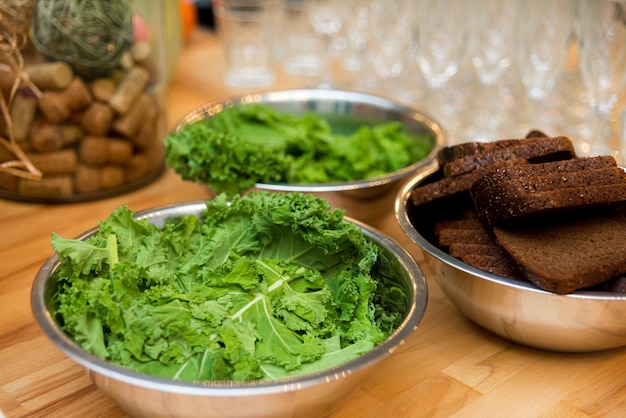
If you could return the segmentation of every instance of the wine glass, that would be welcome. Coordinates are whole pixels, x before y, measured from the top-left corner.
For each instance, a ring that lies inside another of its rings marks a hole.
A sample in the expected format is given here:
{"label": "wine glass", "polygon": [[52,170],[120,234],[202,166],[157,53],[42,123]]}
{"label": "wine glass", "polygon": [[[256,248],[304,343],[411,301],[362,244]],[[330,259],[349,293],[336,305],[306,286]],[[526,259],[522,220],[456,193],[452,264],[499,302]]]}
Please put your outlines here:
{"label": "wine glass", "polygon": [[578,28],[579,44],[579,67],[583,83],[588,93],[592,112],[591,129],[590,135],[580,146],[582,154],[612,154],[616,156],[619,148],[613,141],[612,134],[607,133],[609,116],[618,98],[618,94],[626,84],[626,4],[622,1],[592,0],[580,0],[579,5],[579,24]]}
{"label": "wine glass", "polygon": [[344,13],[347,3],[343,0],[305,0],[309,21],[317,35],[321,37],[324,42],[323,59],[320,83],[317,87],[324,88],[330,88],[332,85],[333,58],[334,54],[332,50],[334,40],[341,30],[345,19]]}
{"label": "wine glass", "polygon": [[521,83],[529,100],[527,116],[527,128],[536,128],[549,133],[557,123],[558,113],[551,108],[549,100],[555,84],[564,69],[571,45],[576,13],[576,2],[571,0],[523,0],[518,3],[518,10],[516,22],[516,65]]}
{"label": "wine glass", "polygon": [[351,90],[358,91],[371,92],[374,88],[374,80],[371,74],[369,60],[367,55],[368,51],[368,39],[370,28],[369,3],[372,0],[345,0],[348,4],[345,5],[350,11],[350,18],[345,20],[341,30],[341,35],[344,41],[344,48],[341,54],[342,69],[345,70],[344,79],[344,86]]}
{"label": "wine glass", "polygon": [[409,58],[408,54],[412,43],[412,35],[413,17],[411,10],[413,2],[409,0],[370,0],[368,14],[370,21],[368,36],[368,56],[373,71],[379,81],[378,94],[395,98],[400,97],[399,77],[405,68]]}
{"label": "wine glass", "polygon": [[474,140],[488,140],[497,138],[501,128],[507,119],[505,102],[508,94],[503,82],[503,75],[511,67],[513,38],[514,33],[512,23],[515,19],[515,0],[481,0],[472,2],[473,7],[468,10],[469,25],[469,55],[478,80],[477,92],[473,96],[473,104],[467,108],[474,108],[475,112],[469,112],[466,125],[466,134]]}
{"label": "wine glass", "polygon": [[463,0],[420,0],[416,3],[414,25],[416,48],[416,59],[427,86],[427,92],[426,97],[430,111],[434,116],[444,120],[452,139],[457,125],[456,120],[461,106],[457,102],[458,96],[454,95],[454,89],[447,88],[449,82],[458,72],[467,48],[466,6],[471,3]]}

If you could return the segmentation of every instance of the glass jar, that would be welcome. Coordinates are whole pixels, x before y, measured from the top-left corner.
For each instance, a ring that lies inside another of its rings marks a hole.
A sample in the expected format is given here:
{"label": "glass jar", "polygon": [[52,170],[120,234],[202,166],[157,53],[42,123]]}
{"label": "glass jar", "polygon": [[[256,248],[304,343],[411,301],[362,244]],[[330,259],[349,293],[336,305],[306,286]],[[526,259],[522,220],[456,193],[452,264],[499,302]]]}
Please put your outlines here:
{"label": "glass jar", "polygon": [[0,113],[0,197],[42,202],[70,202],[107,197],[137,189],[156,179],[164,171],[163,139],[166,129],[166,102],[167,66],[164,32],[163,0],[17,0],[0,3],[0,76],[0,88],[7,111]]}

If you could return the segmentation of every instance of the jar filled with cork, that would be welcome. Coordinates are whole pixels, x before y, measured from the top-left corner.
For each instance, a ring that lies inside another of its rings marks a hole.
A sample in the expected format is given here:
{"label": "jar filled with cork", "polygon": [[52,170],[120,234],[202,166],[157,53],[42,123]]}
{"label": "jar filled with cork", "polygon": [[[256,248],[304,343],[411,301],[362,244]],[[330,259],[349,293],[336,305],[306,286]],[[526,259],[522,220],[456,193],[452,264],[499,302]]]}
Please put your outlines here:
{"label": "jar filled with cork", "polygon": [[166,105],[167,69],[163,4],[166,0],[0,0],[0,156],[0,197],[37,202],[71,202],[97,199],[128,192],[144,186],[159,177],[164,169],[164,152],[162,142],[166,129]]}

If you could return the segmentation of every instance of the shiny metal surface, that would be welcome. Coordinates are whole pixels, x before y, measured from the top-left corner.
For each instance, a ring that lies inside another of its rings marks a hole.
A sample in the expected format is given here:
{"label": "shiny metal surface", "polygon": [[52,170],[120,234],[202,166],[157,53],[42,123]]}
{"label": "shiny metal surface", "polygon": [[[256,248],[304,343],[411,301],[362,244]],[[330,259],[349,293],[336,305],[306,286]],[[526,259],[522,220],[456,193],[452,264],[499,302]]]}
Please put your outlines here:
{"label": "shiny metal surface", "polygon": [[180,121],[175,130],[187,123],[211,117],[229,107],[250,103],[263,103],[273,107],[280,111],[298,114],[313,112],[327,119],[333,128],[344,129],[361,125],[370,125],[392,121],[402,122],[410,133],[430,133],[433,138],[433,148],[427,157],[405,168],[389,174],[370,179],[338,183],[300,185],[279,183],[258,183],[255,188],[268,191],[295,191],[313,193],[328,200],[333,207],[344,209],[347,216],[366,222],[370,222],[392,212],[395,196],[404,181],[421,169],[436,163],[436,154],[447,142],[447,136],[441,125],[428,116],[413,108],[379,97],[361,93],[338,90],[312,89],[287,90],[258,94],[253,94],[229,100],[207,104],[191,112]]}
{"label": "shiny metal surface", "polygon": [[423,270],[428,280],[434,279],[457,309],[474,322],[506,339],[535,348],[564,352],[590,352],[619,347],[626,345],[626,294],[592,291],[578,291],[568,295],[559,295],[544,291],[531,284],[506,278],[472,267],[449,255],[428,241],[418,230],[409,216],[411,211],[410,192],[421,184],[427,183],[432,172],[422,171],[407,182],[398,194],[395,204],[396,218],[405,234],[423,251],[427,265]]}
{"label": "shiny metal surface", "polygon": [[[85,351],[61,331],[48,309],[48,303],[56,285],[50,278],[59,264],[56,253],[49,258],[38,272],[32,288],[31,299],[33,313],[44,334],[66,355],[86,368],[93,381],[127,412],[136,417],[231,417],[236,418],[255,417],[321,417],[331,413],[333,405],[358,385],[361,379],[380,361],[393,353],[417,327],[423,316],[427,301],[427,287],[422,271],[407,251],[384,234],[355,220],[347,219],[361,227],[365,234],[396,262],[392,267],[396,271],[398,283],[408,291],[408,314],[399,328],[387,340],[370,352],[352,361],[325,372],[285,380],[241,383],[229,382],[205,382],[195,383],[177,382],[149,376],[113,365]],[[150,223],[161,226],[166,218],[190,214],[199,214],[205,206],[204,201],[162,207],[136,213],[136,218],[147,218]],[[77,237],[84,240],[94,233],[93,229]]]}

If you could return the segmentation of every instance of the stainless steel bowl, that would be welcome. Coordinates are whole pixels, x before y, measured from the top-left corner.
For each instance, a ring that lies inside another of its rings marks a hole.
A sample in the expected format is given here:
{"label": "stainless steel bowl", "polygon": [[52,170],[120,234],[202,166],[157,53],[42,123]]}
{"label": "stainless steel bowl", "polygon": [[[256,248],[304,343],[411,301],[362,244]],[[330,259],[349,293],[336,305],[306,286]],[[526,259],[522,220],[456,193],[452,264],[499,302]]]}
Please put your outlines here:
{"label": "stainless steel bowl", "polygon": [[626,295],[595,291],[579,291],[566,295],[559,295],[544,291],[531,284],[502,277],[470,266],[442,251],[427,238],[429,225],[432,226],[432,219],[412,219],[411,214],[415,211],[409,196],[413,189],[432,180],[435,174],[431,171],[423,170],[405,184],[398,194],[395,204],[396,218],[405,234],[423,251],[425,258],[424,272],[428,280],[435,280],[444,293],[460,312],[479,325],[506,339],[531,347],[562,352],[590,352],[614,348],[626,345]]}
{"label": "stainless steel bowl", "polygon": [[[98,387],[108,394],[121,408],[134,417],[217,417],[221,418],[272,417],[320,417],[330,414],[334,405],[353,389],[357,388],[362,378],[383,359],[392,354],[417,327],[425,311],[427,299],[427,287],[422,272],[411,256],[398,244],[382,233],[357,221],[346,219],[357,224],[364,232],[393,262],[387,270],[408,293],[407,315],[399,328],[386,340],[373,350],[354,360],[323,372],[290,379],[242,383],[212,381],[196,383],[178,382],[144,375],[106,362],[84,350],[66,335],[59,327],[50,313],[48,304],[58,285],[50,277],[60,263],[56,254],[52,255],[39,270],[32,287],[31,302],[34,315],[45,335],[66,355],[84,367]],[[166,218],[192,214],[198,215],[205,207],[204,201],[157,208],[137,213],[135,217],[148,219],[150,223],[162,226]],[[85,240],[97,230],[93,229],[77,237]]]}
{"label": "stainless steel bowl", "polygon": [[337,90],[315,89],[288,90],[248,95],[234,99],[207,104],[186,115],[174,129],[179,129],[185,124],[203,119],[209,118],[227,108],[243,104],[262,103],[281,111],[296,114],[311,112],[326,118],[334,129],[340,131],[352,130],[359,125],[372,125],[392,121],[398,121],[404,124],[409,132],[418,133],[430,133],[433,138],[433,149],[425,158],[395,172],[374,178],[340,183],[310,184],[258,183],[255,187],[260,190],[285,192],[296,191],[315,194],[328,200],[333,207],[344,209],[347,216],[369,223],[393,212],[393,203],[396,195],[403,182],[422,168],[436,163],[436,154],[447,142],[447,136],[441,126],[430,117],[415,109],[384,98],[360,93]]}

